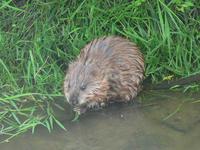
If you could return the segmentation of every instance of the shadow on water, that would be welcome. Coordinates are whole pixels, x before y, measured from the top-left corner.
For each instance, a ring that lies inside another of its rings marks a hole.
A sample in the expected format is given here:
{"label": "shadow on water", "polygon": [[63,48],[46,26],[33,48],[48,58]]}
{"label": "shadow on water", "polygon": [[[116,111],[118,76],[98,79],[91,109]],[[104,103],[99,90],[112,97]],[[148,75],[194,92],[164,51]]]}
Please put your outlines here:
{"label": "shadow on water", "polygon": [[61,111],[57,111],[57,115],[68,130],[68,132],[56,127],[50,134],[45,128],[37,128],[36,133],[34,134],[27,133],[16,138],[9,143],[1,144],[1,150],[36,150],[34,149],[43,150],[100,150],[104,149],[113,150],[130,150],[134,149],[139,150],[186,150],[190,149],[194,150],[198,150],[200,146],[199,138],[200,140],[200,103],[193,103],[191,102],[200,99],[200,94],[184,94],[179,92],[161,91],[148,91],[141,93],[138,99],[142,104],[115,104],[96,112],[89,112],[84,115],[76,122],[71,122],[72,118],[72,112],[69,107],[65,112]]}

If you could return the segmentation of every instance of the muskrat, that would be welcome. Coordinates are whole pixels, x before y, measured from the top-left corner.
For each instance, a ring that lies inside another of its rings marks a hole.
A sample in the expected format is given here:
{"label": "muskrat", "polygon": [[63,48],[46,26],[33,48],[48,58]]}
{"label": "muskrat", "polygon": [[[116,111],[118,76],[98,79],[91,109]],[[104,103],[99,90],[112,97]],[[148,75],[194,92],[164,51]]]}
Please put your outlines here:
{"label": "muskrat", "polygon": [[138,47],[132,42],[127,39],[117,36],[105,36],[93,40],[82,49],[77,59],[71,63],[69,65],[64,81],[64,93],[67,100],[69,104],[73,106],[74,110],[81,114],[85,112],[89,108],[97,108],[106,104],[110,102],[127,102],[134,99],[142,89],[142,82],[144,79],[144,58]]}

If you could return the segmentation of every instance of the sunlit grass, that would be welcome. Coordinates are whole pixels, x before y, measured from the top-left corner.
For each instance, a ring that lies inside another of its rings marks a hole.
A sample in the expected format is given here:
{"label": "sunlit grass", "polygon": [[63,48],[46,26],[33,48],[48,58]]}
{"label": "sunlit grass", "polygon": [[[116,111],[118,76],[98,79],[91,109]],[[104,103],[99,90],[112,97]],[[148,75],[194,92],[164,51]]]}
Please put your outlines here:
{"label": "sunlit grass", "polygon": [[51,108],[51,101],[58,96],[62,96],[62,85],[64,74],[67,64],[79,54],[80,49],[89,41],[97,37],[105,35],[119,35],[127,37],[138,45],[141,49],[145,56],[146,68],[146,76],[149,76],[153,82],[160,81],[166,76],[185,77],[200,72],[200,53],[199,36],[200,18],[198,1],[191,1],[191,3],[177,2],[170,1],[168,4],[162,0],[148,1],[150,0],[138,0],[130,2],[125,0],[109,1],[74,1],[64,0],[60,1],[56,0],[46,1],[33,0],[18,8],[11,0],[4,0],[0,2],[0,103],[0,135],[6,135],[9,139],[30,129],[34,132],[37,125],[44,125],[50,132],[53,128],[55,123],[64,129],[64,127],[54,115]]}

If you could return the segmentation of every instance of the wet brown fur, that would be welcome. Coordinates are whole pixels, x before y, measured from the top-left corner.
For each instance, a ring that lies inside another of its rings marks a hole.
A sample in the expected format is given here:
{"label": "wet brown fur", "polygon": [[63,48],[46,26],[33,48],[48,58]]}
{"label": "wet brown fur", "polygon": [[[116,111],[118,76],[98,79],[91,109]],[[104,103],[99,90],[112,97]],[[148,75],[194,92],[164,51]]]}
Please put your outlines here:
{"label": "wet brown fur", "polygon": [[77,103],[73,106],[79,107],[83,106],[90,107],[94,105],[98,105],[101,103],[105,103],[111,101],[129,101],[134,99],[141,90],[141,84],[144,78],[144,59],[142,54],[136,45],[127,39],[121,37],[115,36],[106,36],[108,37],[103,37],[93,40],[82,49],[80,54],[76,60],[70,64],[65,78],[64,85],[64,93],[70,104],[72,104],[73,98],[77,99]]}

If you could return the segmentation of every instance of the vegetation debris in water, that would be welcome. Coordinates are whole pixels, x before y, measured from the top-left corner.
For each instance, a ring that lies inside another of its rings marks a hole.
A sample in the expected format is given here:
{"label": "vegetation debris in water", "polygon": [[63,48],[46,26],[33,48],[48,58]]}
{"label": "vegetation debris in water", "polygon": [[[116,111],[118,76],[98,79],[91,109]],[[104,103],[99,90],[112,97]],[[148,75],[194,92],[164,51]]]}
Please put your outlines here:
{"label": "vegetation debris in water", "polygon": [[80,113],[80,112],[75,111],[75,115],[72,121],[73,122],[77,121],[79,119]]}

